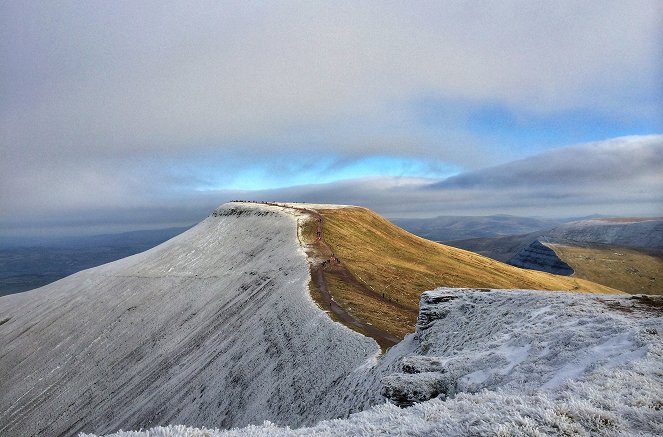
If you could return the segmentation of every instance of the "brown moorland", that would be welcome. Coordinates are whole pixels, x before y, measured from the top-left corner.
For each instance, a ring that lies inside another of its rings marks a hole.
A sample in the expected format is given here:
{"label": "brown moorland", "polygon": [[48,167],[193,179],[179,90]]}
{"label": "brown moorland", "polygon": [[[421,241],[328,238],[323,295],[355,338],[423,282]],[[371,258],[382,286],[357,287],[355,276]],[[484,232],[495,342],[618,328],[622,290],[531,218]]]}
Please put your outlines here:
{"label": "brown moorland", "polygon": [[[559,276],[541,272],[517,268],[470,252],[436,243],[408,233],[372,211],[359,207],[316,209],[315,217],[304,223],[300,231],[304,241],[310,246],[323,244],[331,261],[321,266],[324,283],[334,301],[353,317],[369,326],[401,339],[407,334],[414,331],[420,295],[424,291],[443,286],[450,287],[555,290],[595,293],[622,293],[616,289],[579,278]],[[324,302],[316,280],[311,280],[311,290],[314,298],[323,309],[330,302]],[[321,228],[321,239],[317,240],[317,228]],[[349,324],[352,328],[364,333],[365,331]]]}
{"label": "brown moorland", "polygon": [[618,247],[595,247],[575,246],[556,244],[548,244],[556,253],[558,257],[568,264],[574,271],[573,277],[585,279],[598,283],[623,290],[632,294],[654,294],[663,295],[663,258],[662,254],[647,253],[640,250]]}

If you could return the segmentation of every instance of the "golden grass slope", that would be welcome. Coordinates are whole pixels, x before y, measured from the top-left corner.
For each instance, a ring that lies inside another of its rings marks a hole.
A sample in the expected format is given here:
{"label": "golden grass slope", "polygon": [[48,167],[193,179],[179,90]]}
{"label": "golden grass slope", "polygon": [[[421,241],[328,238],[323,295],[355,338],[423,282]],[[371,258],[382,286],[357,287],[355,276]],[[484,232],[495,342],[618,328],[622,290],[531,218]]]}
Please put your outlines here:
{"label": "golden grass slope", "polygon": [[548,244],[562,260],[574,269],[574,277],[585,279],[623,290],[632,294],[663,294],[663,257],[637,250],[619,247],[587,247],[553,244]]}
{"label": "golden grass slope", "polygon": [[[408,233],[372,211],[358,207],[339,209],[317,209],[324,218],[323,238],[356,281],[349,281],[345,278],[335,275],[332,269],[324,272],[331,293],[334,299],[357,318],[399,338],[414,330],[420,294],[437,287],[516,288],[544,290],[564,290],[595,293],[620,293],[616,289],[581,279],[516,268],[473,253],[432,242]],[[357,281],[365,286],[357,287]]]}

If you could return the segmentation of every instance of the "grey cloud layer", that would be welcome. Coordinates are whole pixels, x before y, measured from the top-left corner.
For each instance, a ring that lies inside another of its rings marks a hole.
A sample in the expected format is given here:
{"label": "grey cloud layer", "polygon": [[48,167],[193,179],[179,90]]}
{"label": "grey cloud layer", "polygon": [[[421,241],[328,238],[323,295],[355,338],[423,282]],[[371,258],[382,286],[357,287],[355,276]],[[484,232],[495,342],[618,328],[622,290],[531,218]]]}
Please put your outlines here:
{"label": "grey cloud layer", "polygon": [[595,192],[603,186],[609,190],[613,190],[616,184],[645,188],[649,182],[655,184],[663,181],[663,151],[661,136],[649,136],[647,137],[626,137],[607,141],[562,148],[524,159],[487,169],[458,175],[432,185],[430,189],[503,189],[516,190],[535,186],[541,189],[550,189],[550,197],[561,195],[560,189],[572,192],[582,191],[586,187]]}
{"label": "grey cloud layer", "polygon": [[566,216],[596,213],[620,215],[663,215],[663,135],[641,137],[629,137],[569,147],[506,164],[460,175],[440,181],[412,178],[375,178],[341,181],[328,184],[300,186],[274,190],[190,192],[163,202],[153,201],[144,205],[131,204],[113,208],[88,208],[43,215],[22,215],[4,218],[0,223],[5,231],[29,234],[37,229],[51,227],[61,232],[72,226],[80,227],[92,223],[118,227],[127,226],[154,227],[194,223],[204,217],[220,203],[235,199],[290,201],[363,205],[391,217],[450,215],[482,215],[500,213],[547,216]]}
{"label": "grey cloud layer", "polygon": [[389,216],[449,214],[453,215],[505,213],[557,216],[598,213],[621,215],[663,215],[663,135],[627,137],[563,148],[506,164],[466,173],[437,182],[402,179],[376,179],[361,182],[347,181],[314,189],[300,188],[300,192],[293,193],[295,198],[308,201],[330,201],[336,203],[352,203],[369,206]]}
{"label": "grey cloud layer", "polygon": [[[416,157],[470,169],[507,160],[505,148],[476,139],[455,116],[433,135],[422,129],[409,108],[418,97],[440,96],[451,102],[501,102],[507,107],[542,113],[587,108],[625,118],[649,117],[659,109],[660,26],[657,2],[648,0],[528,2],[333,2],[173,2],[148,0],[139,2],[40,2],[4,1],[0,5],[0,221],[9,227],[38,227],[40,223],[143,223],[146,210],[154,211],[155,220],[194,221],[219,202],[235,197],[248,197],[360,203],[388,212],[436,213],[442,203],[452,208],[479,208],[479,180],[495,177],[488,173],[467,174],[441,184],[438,190],[420,188],[422,181],[383,179],[249,193],[230,192],[202,193],[195,190],[217,176],[222,184],[256,164],[269,170],[280,167],[279,160],[302,160],[298,165],[280,166],[294,172],[311,158],[331,156],[341,162],[372,155]],[[545,193],[541,170],[522,175]],[[500,207],[494,196],[480,199],[487,209]],[[519,184],[519,180],[500,179],[495,184]],[[522,199],[535,197],[525,184]],[[566,162],[562,162],[552,176],[559,177]],[[559,196],[573,196],[562,190],[552,190]]]}
{"label": "grey cloud layer", "polygon": [[[474,4],[459,2],[405,4],[401,2],[285,3],[270,7],[263,2],[201,2],[192,7],[188,2],[110,2],[42,3],[6,2],[1,6],[2,23],[0,83],[3,93],[0,114],[4,149],[20,154],[37,152],[49,158],[120,155],[142,156],[146,152],[171,154],[217,147],[241,151],[249,142],[256,153],[269,152],[274,143],[291,145],[294,133],[304,126],[346,153],[371,153],[371,144],[385,139],[379,133],[388,125],[397,125],[401,116],[394,113],[394,107],[422,93],[474,100],[500,101],[515,107],[544,112],[587,107],[619,113],[653,111],[650,100],[641,98],[629,105],[622,105],[624,96],[653,92],[659,88],[658,37],[655,1],[503,2]],[[436,147],[417,143],[417,133],[409,132],[408,138],[381,147],[382,153],[398,153],[408,140],[413,152],[431,153]],[[360,117],[371,120],[361,128],[363,141],[343,127]],[[459,132],[449,132],[448,140],[472,143]]]}

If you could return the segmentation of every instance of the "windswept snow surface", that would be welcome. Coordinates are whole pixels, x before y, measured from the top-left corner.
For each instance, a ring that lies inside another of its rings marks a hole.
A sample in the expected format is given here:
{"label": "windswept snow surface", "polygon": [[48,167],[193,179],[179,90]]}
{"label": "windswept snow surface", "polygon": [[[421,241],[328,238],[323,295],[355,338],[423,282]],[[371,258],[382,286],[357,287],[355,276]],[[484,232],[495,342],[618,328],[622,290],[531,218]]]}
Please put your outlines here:
{"label": "windswept snow surface", "polygon": [[36,290],[0,298],[0,436],[46,436],[73,435],[81,431],[101,433],[176,423],[226,428],[269,421],[288,426],[311,425],[324,418],[340,417],[364,407],[366,397],[351,393],[355,370],[373,361],[379,349],[376,343],[334,322],[312,302],[308,291],[309,273],[307,261],[297,239],[297,216],[287,208],[254,204],[232,203],[222,206],[199,225],[147,252],[82,272]]}
{"label": "windswept snow surface", "polygon": [[[270,422],[228,431],[171,426],[138,432],[117,432],[113,437],[319,436],[357,435],[442,436],[490,435],[662,435],[663,428],[663,318],[659,301],[623,296],[603,296],[518,290],[494,291],[440,289],[423,294],[417,332],[389,351],[378,364],[361,370],[372,381],[371,375],[382,374],[383,383],[406,396],[419,396],[436,390],[438,396],[404,409],[386,402],[344,419],[322,421],[315,426],[297,429],[278,426]],[[382,367],[383,363],[400,363],[401,372]]]}

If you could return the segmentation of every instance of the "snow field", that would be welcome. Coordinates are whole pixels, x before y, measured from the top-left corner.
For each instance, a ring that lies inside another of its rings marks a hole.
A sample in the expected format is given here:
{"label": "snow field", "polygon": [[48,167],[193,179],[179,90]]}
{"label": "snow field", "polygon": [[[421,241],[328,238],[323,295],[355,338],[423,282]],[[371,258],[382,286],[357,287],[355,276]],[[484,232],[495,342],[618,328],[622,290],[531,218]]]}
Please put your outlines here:
{"label": "snow field", "polygon": [[0,298],[0,315],[10,320],[0,326],[0,342],[4,347],[0,360],[0,435],[75,435],[78,431],[104,433],[123,428],[137,429],[169,423],[198,424],[220,427],[242,426],[267,420],[290,426],[310,425],[322,419],[347,415],[353,403],[351,397],[343,405],[335,401],[344,389],[341,381],[380,351],[376,343],[334,322],[314,304],[308,293],[309,269],[297,238],[296,217],[280,208],[261,205],[226,204],[189,231],[147,252],[79,273],[34,291]]}
{"label": "snow field", "polygon": [[[449,392],[404,409],[385,402],[343,419],[322,421],[314,426],[296,429],[278,426],[270,422],[232,430],[201,429],[173,426],[138,432],[118,432],[111,437],[286,436],[339,436],[372,435],[415,436],[517,435],[530,436],[559,435],[654,436],[663,434],[663,318],[659,309],[631,297],[599,296],[518,290],[492,291],[439,289],[422,295],[422,316],[416,333],[389,351],[375,366],[362,369],[368,381],[374,381],[376,372],[387,383],[402,384],[403,392],[425,392],[435,374],[447,380]],[[401,373],[389,373],[400,366]]]}

